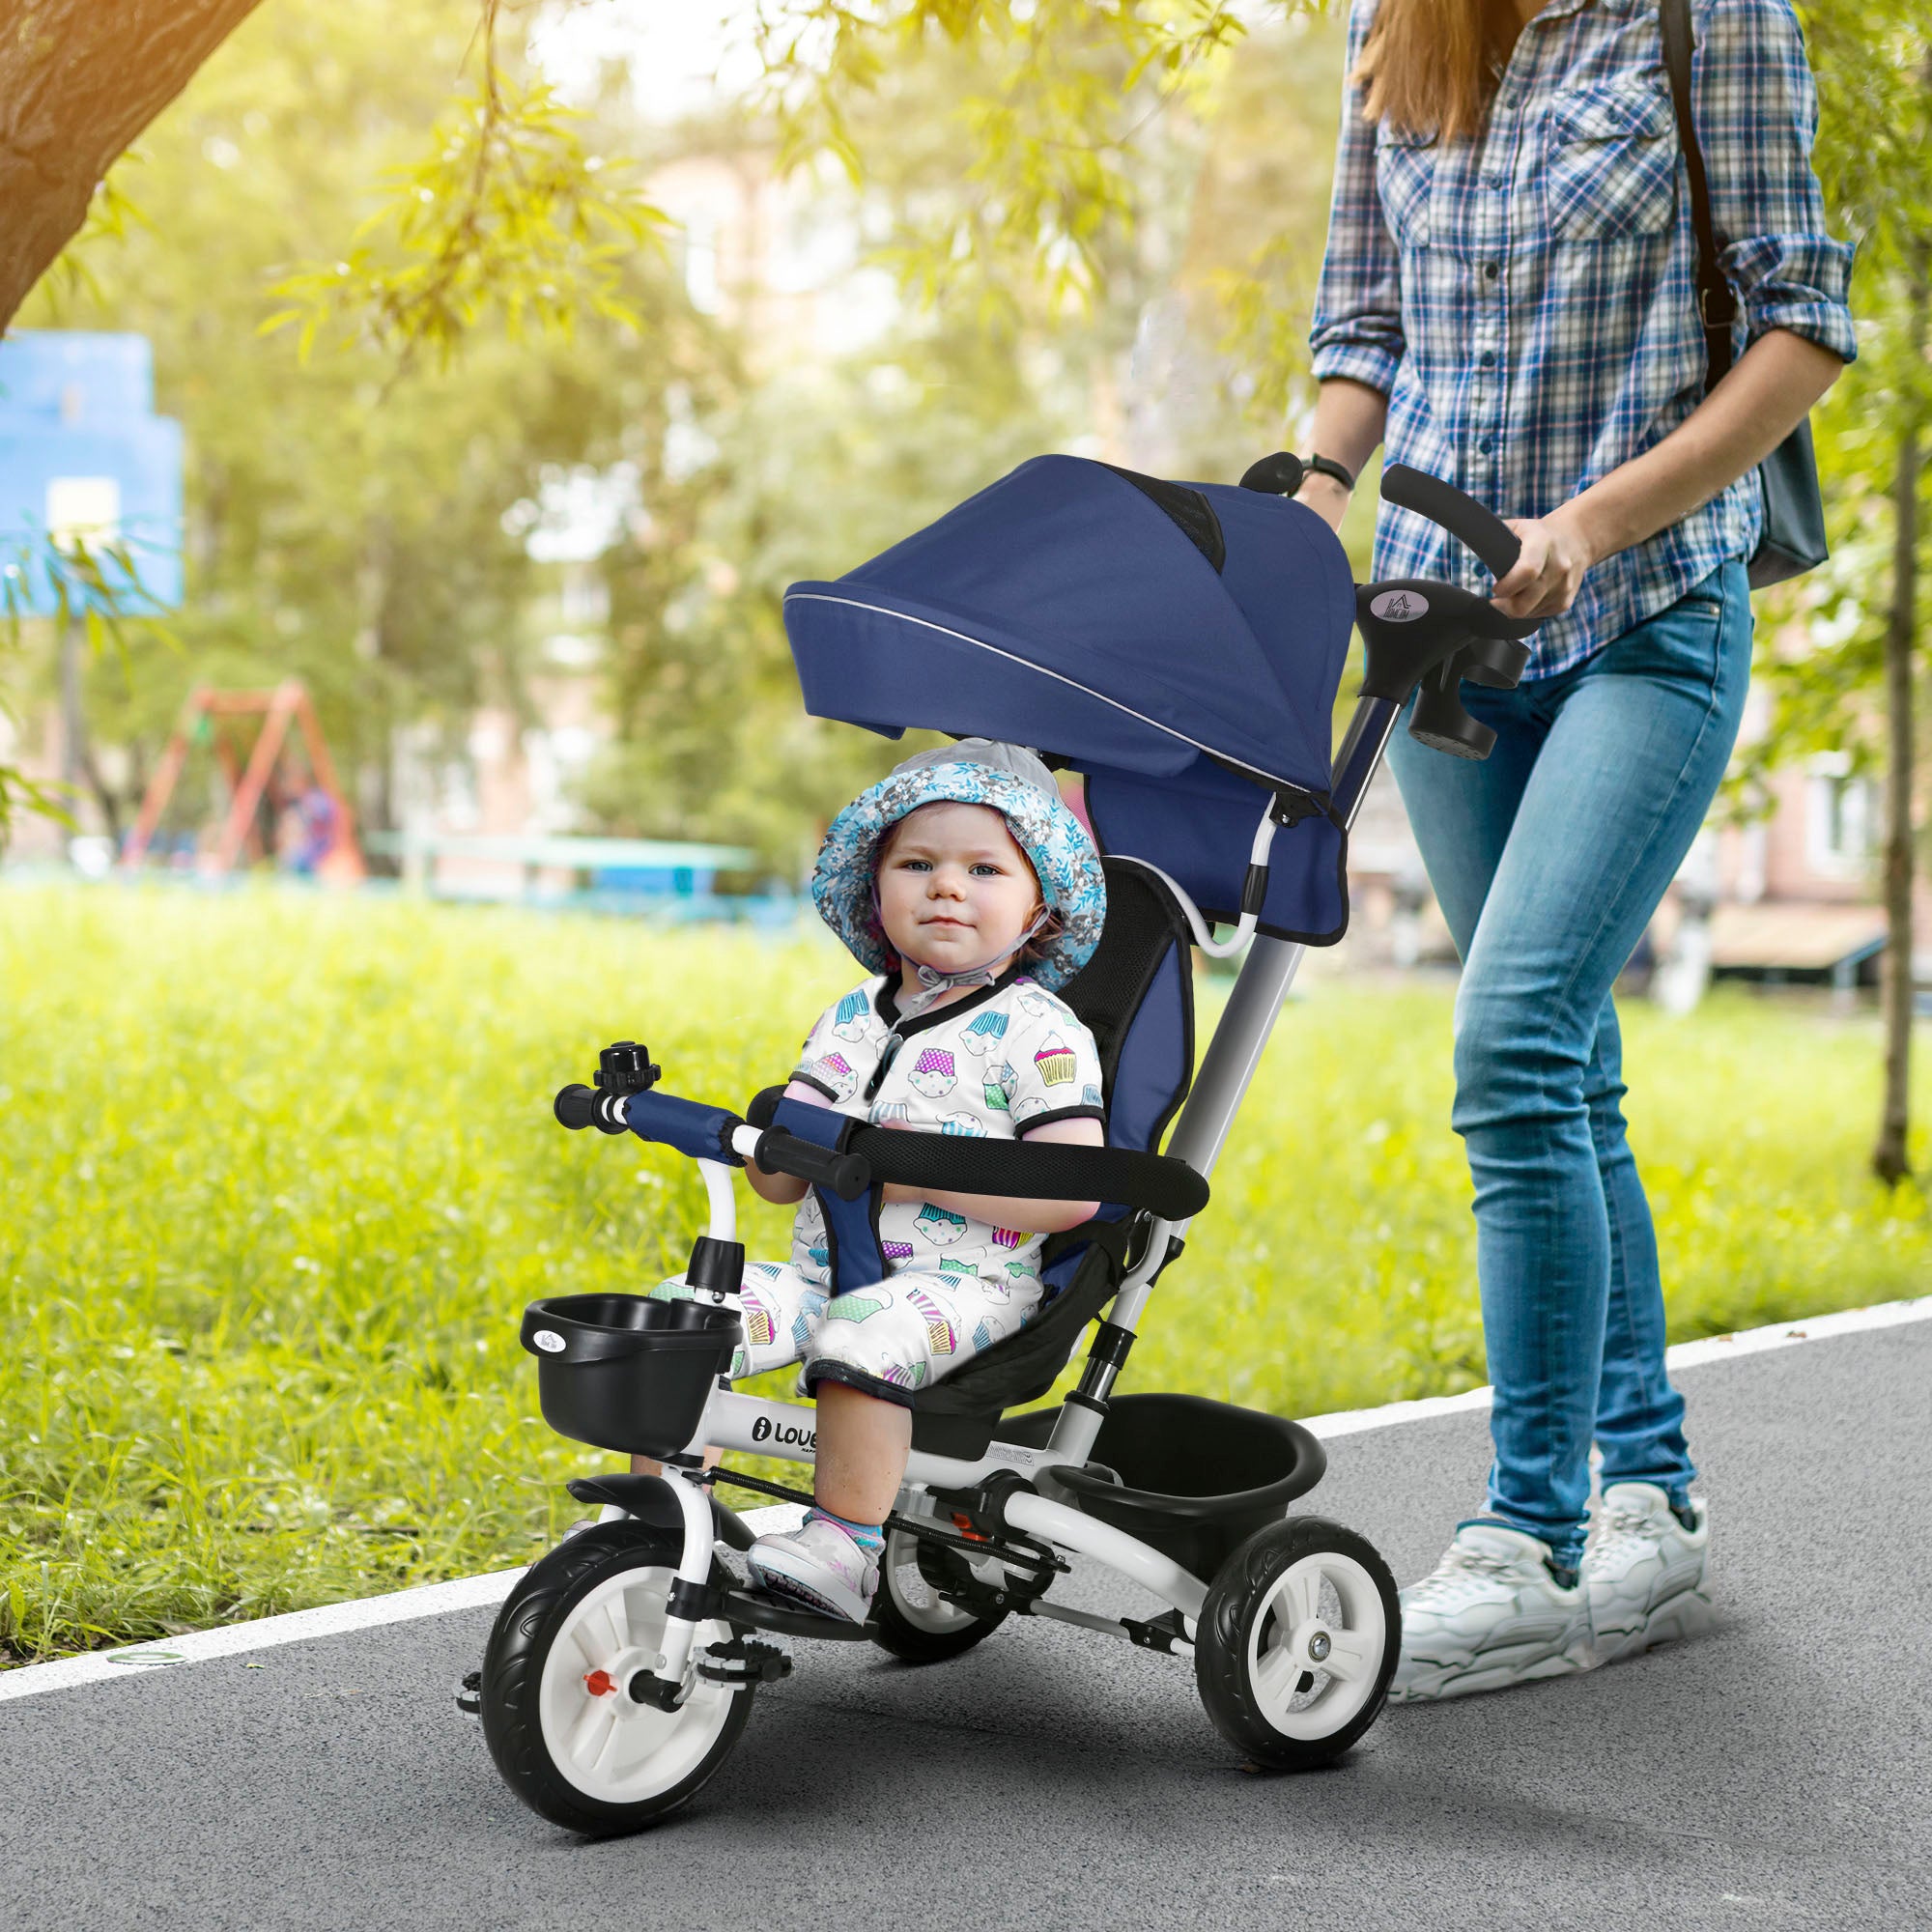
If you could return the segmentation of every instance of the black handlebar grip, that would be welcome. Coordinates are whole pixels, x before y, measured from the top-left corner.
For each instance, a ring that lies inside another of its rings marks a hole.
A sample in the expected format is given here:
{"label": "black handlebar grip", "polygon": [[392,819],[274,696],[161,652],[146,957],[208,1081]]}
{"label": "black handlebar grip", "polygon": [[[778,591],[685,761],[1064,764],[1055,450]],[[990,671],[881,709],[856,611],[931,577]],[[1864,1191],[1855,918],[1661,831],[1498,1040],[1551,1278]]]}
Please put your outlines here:
{"label": "black handlebar grip", "polygon": [[762,1134],[754,1158],[765,1171],[784,1173],[829,1190],[847,1202],[856,1200],[871,1186],[870,1165],[859,1156],[839,1152],[775,1128]]}
{"label": "black handlebar grip", "polygon": [[1476,554],[1498,580],[1504,577],[1520,555],[1520,541],[1504,523],[1467,494],[1441,479],[1404,464],[1386,465],[1381,473],[1380,494],[1385,500],[1428,518],[1457,537]]}
{"label": "black handlebar grip", "polygon": [[617,1135],[627,1131],[621,1109],[623,1097],[580,1084],[572,1084],[558,1091],[554,1102],[554,1115],[560,1124],[574,1131],[594,1125],[606,1135]]}

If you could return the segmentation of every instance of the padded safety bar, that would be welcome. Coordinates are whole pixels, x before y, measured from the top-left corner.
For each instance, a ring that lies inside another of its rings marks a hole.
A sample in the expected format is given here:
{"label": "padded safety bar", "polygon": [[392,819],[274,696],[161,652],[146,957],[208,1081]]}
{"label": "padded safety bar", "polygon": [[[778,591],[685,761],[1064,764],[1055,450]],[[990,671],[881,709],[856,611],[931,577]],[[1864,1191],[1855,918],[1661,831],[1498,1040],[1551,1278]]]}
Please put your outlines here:
{"label": "padded safety bar", "polygon": [[[1209,1200],[1208,1180],[1182,1161],[1137,1151],[888,1130],[854,1122],[839,1139],[842,1150],[867,1161],[873,1180],[962,1192],[1117,1204],[1177,1222],[1192,1219]],[[753,1126],[769,1125],[783,1090],[763,1090],[748,1106],[746,1118]]]}
{"label": "padded safety bar", "polygon": [[738,1118],[726,1110],[656,1091],[633,1094],[622,1102],[622,1112],[631,1129],[641,1138],[666,1145],[692,1157],[708,1159],[736,1167],[745,1163],[730,1146],[730,1134],[740,1123]]}

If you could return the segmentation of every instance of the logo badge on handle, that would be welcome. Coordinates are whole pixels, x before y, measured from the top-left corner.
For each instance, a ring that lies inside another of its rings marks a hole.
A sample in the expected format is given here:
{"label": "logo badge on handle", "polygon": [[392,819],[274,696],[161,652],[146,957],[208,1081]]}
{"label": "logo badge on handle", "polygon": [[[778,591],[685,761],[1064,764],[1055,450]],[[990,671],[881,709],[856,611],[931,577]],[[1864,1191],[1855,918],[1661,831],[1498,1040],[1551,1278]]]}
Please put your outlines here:
{"label": "logo badge on handle", "polygon": [[536,1348],[548,1353],[554,1354],[563,1352],[567,1346],[564,1339],[556,1332],[547,1329],[538,1329],[532,1335],[532,1342]]}
{"label": "logo badge on handle", "polygon": [[1384,592],[1371,600],[1370,611],[1376,617],[1391,622],[1412,621],[1425,615],[1430,608],[1427,598],[1411,590],[1400,589]]}

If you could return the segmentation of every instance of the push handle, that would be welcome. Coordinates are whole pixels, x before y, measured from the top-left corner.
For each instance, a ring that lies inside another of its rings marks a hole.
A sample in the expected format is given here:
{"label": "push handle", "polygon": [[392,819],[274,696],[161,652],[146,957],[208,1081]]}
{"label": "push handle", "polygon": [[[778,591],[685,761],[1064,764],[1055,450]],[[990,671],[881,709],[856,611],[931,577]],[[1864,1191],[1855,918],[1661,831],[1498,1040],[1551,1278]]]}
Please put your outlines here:
{"label": "push handle", "polygon": [[856,1200],[871,1186],[870,1166],[864,1158],[820,1146],[780,1129],[771,1129],[761,1134],[753,1159],[767,1172],[783,1173],[828,1190],[847,1202]]}
{"label": "push handle", "polygon": [[1443,480],[1406,465],[1395,464],[1383,468],[1379,491],[1384,500],[1428,518],[1463,541],[1484,563],[1497,581],[1504,577],[1520,555],[1520,541],[1502,521],[1465,493]]}

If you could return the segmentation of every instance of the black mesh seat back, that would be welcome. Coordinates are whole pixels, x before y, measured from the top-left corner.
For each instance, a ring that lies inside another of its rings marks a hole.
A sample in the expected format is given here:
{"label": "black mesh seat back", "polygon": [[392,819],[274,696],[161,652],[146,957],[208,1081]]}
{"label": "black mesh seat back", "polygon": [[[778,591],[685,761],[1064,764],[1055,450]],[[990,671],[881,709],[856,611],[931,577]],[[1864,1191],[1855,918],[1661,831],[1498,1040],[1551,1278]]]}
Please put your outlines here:
{"label": "black mesh seat back", "polygon": [[1100,1056],[1108,1112],[1108,1145],[1153,1152],[1191,1083],[1194,1052],[1190,931],[1183,914],[1160,877],[1135,860],[1111,856],[1103,861],[1108,890],[1107,915],[1099,944],[1090,961],[1060,992],[1094,1037]]}
{"label": "black mesh seat back", "polygon": [[[1108,1105],[1107,1136],[1109,1145],[1154,1152],[1191,1084],[1194,1056],[1191,934],[1184,916],[1158,875],[1130,858],[1104,859],[1109,901],[1101,940],[1089,963],[1060,993],[1096,1038]],[[1065,1366],[1088,1324],[1111,1297],[1122,1274],[1117,1251],[1077,1232],[1049,1240],[1044,1274],[1051,1295],[1028,1326],[914,1397],[914,1445],[940,1453],[979,1454],[1000,1411],[1046,1393]],[[1126,1210],[1107,1204],[1095,1220],[1118,1224]],[[983,1428],[935,1427],[940,1418],[983,1421]]]}

